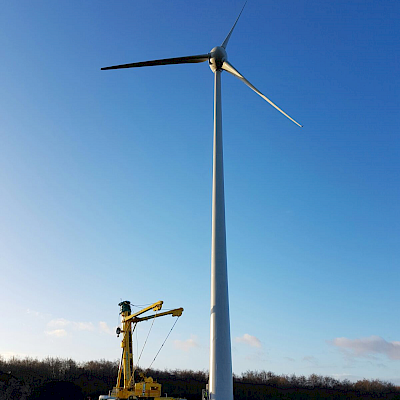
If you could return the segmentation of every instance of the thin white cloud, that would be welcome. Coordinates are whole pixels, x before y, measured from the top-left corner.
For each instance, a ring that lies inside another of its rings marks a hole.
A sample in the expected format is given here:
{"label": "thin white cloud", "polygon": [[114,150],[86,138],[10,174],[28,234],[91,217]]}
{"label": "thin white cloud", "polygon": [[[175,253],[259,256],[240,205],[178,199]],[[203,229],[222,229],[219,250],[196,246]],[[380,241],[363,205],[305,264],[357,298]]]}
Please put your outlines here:
{"label": "thin white cloud", "polygon": [[57,318],[59,319],[54,319],[49,321],[46,325],[50,328],[64,328],[72,323],[69,321],[63,318]]}
{"label": "thin white cloud", "polygon": [[381,337],[377,336],[371,336],[366,338],[354,339],[349,339],[344,337],[336,338],[330,343],[347,352],[351,355],[355,357],[365,357],[370,356],[373,354],[381,354],[386,356],[390,359],[395,360],[400,360],[400,341],[393,341],[389,342]]}
{"label": "thin white cloud", "polygon": [[63,337],[68,335],[74,332],[84,332],[82,331],[91,332],[113,334],[113,330],[109,327],[107,323],[103,321],[99,321],[98,323],[93,323],[89,321],[71,321],[64,318],[56,318],[58,319],[53,319],[47,322],[47,329],[44,330],[44,333],[48,336],[59,337]]}
{"label": "thin white cloud", "polygon": [[108,334],[113,334],[112,330],[110,328],[107,324],[106,322],[102,321],[100,321],[99,324],[100,331],[101,331]]}
{"label": "thin white cloud", "polygon": [[362,379],[362,377],[357,375],[348,374],[344,373],[337,373],[335,374],[331,374],[331,377],[340,381],[347,380],[354,382],[355,382],[358,380]]}
{"label": "thin white cloud", "polygon": [[197,337],[194,335],[190,335],[192,336],[188,339],[184,341],[178,340],[174,340],[174,346],[178,349],[188,352],[191,348],[198,347],[199,347],[199,345],[197,341]]}
{"label": "thin white cloud", "polygon": [[67,336],[67,331],[64,329],[54,329],[56,330],[49,331],[45,331],[45,333],[46,335],[59,338]]}
{"label": "thin white cloud", "polygon": [[28,308],[26,311],[27,313],[28,314],[38,318],[44,318],[45,316],[45,315],[38,311],[32,310]]}
{"label": "thin white cloud", "polygon": [[241,337],[237,337],[236,336],[235,341],[239,343],[244,343],[252,347],[262,348],[262,344],[260,340],[256,337],[246,333]]}
{"label": "thin white cloud", "polygon": [[64,329],[68,327],[79,331],[93,331],[95,328],[92,322],[80,322],[70,321],[63,318],[57,318],[59,319],[54,319],[49,321],[46,325],[50,328],[59,329]]}
{"label": "thin white cloud", "polygon": [[73,322],[73,325],[74,329],[81,331],[93,331],[95,328],[92,322]]}

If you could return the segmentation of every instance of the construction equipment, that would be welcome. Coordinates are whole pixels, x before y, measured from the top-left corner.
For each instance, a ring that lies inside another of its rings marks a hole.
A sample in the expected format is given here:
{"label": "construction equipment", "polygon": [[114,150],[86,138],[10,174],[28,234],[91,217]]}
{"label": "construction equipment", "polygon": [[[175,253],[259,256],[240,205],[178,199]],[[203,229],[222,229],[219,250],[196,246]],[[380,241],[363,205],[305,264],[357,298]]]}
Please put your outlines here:
{"label": "construction equipment", "polygon": [[[122,335],[121,348],[122,346],[122,355],[117,378],[117,383],[108,396],[104,395],[99,396],[99,400],[113,399],[120,400],[155,399],[156,400],[185,400],[172,397],[161,397],[161,384],[154,381],[151,377],[147,377],[144,373],[139,373],[140,379],[135,383],[134,375],[136,367],[133,362],[133,346],[132,335],[138,323],[152,319],[154,324],[155,318],[170,315],[174,317],[180,317],[183,312],[183,308],[179,308],[159,313],[157,312],[162,309],[163,301],[159,301],[135,313],[131,313],[131,305],[130,301],[123,301],[119,303],[120,309],[122,328],[118,327],[116,331],[117,336]],[[146,316],[140,316],[151,310],[156,313]],[[159,352],[175,325],[174,324],[161,347]],[[140,357],[139,355],[137,362],[138,363]],[[157,356],[158,352],[153,362]]]}

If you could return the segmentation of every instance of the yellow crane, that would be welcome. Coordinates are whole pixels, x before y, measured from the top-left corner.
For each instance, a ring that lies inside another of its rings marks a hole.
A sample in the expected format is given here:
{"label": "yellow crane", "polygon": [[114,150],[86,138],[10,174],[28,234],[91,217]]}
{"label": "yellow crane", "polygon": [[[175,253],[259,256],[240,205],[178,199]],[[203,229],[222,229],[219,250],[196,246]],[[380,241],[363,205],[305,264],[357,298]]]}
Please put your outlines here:
{"label": "yellow crane", "polygon": [[[122,322],[122,329],[118,327],[116,331],[118,338],[121,333],[123,338],[121,342],[122,352],[122,356],[119,368],[116,387],[114,387],[109,396],[100,395],[99,400],[113,399],[124,400],[149,399],[160,400],[184,400],[171,397],[161,397],[161,384],[154,382],[151,377],[147,377],[140,373],[141,381],[135,383],[134,376],[135,369],[133,362],[133,348],[132,335],[136,327],[137,323],[148,320],[168,315],[172,315],[172,317],[180,317],[183,312],[183,308],[179,308],[159,313],[157,312],[162,309],[163,301],[159,301],[135,313],[131,313],[131,305],[130,301],[123,301],[119,303]],[[151,310],[156,313],[146,316],[141,315]]]}

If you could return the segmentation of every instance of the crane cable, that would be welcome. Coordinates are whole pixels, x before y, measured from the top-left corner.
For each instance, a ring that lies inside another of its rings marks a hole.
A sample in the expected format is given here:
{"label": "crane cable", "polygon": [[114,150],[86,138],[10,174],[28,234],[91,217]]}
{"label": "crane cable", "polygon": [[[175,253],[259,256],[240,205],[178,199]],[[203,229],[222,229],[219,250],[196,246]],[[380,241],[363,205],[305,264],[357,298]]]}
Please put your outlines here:
{"label": "crane cable", "polygon": [[170,335],[175,326],[177,322],[180,317],[178,316],[169,332],[166,337],[164,341],[158,351],[156,355],[150,365],[147,369],[148,370],[150,369],[160,352],[165,343]]}
{"label": "crane cable", "polygon": [[136,329],[136,351],[135,355],[137,356],[139,352],[138,351],[138,346],[139,348],[138,341],[138,331],[137,324],[135,325]]}
{"label": "crane cable", "polygon": [[[132,365],[132,370],[130,379],[129,379],[127,387],[131,387],[131,383],[134,378],[134,373],[137,367],[134,365]],[[131,327],[132,345],[132,352],[134,351],[133,346],[134,348],[133,337],[133,333],[135,332],[135,328],[137,327],[137,323],[138,322],[134,323],[133,327]],[[137,329],[136,330],[136,340],[137,338]],[[137,344],[137,339],[136,342]]]}
{"label": "crane cable", "polygon": [[157,313],[156,311],[151,325],[145,341],[142,348],[140,355],[136,363],[137,367],[139,366],[139,362],[142,355],[143,351],[145,347],[151,331],[154,324],[155,318],[156,320]]}

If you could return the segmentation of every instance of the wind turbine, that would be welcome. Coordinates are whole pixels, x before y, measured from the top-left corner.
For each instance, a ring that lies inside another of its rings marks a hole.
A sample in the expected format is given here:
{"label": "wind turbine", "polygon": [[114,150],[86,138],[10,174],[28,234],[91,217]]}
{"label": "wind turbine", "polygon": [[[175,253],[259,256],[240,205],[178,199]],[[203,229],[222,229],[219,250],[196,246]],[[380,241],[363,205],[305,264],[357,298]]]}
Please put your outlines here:
{"label": "wind turbine", "polygon": [[209,397],[210,400],[233,400],[233,390],[229,306],[226,246],[225,213],[222,133],[221,94],[221,71],[226,71],[239,79],[281,113],[297,125],[303,127],[257,89],[241,74],[228,61],[226,50],[231,35],[245,7],[246,2],[233,26],[222,44],[213,48],[210,52],[205,54],[132,63],[100,68],[105,70],[175,64],[196,63],[208,61],[210,67],[214,74],[214,124],[213,157],[212,211],[211,277],[210,341]]}

